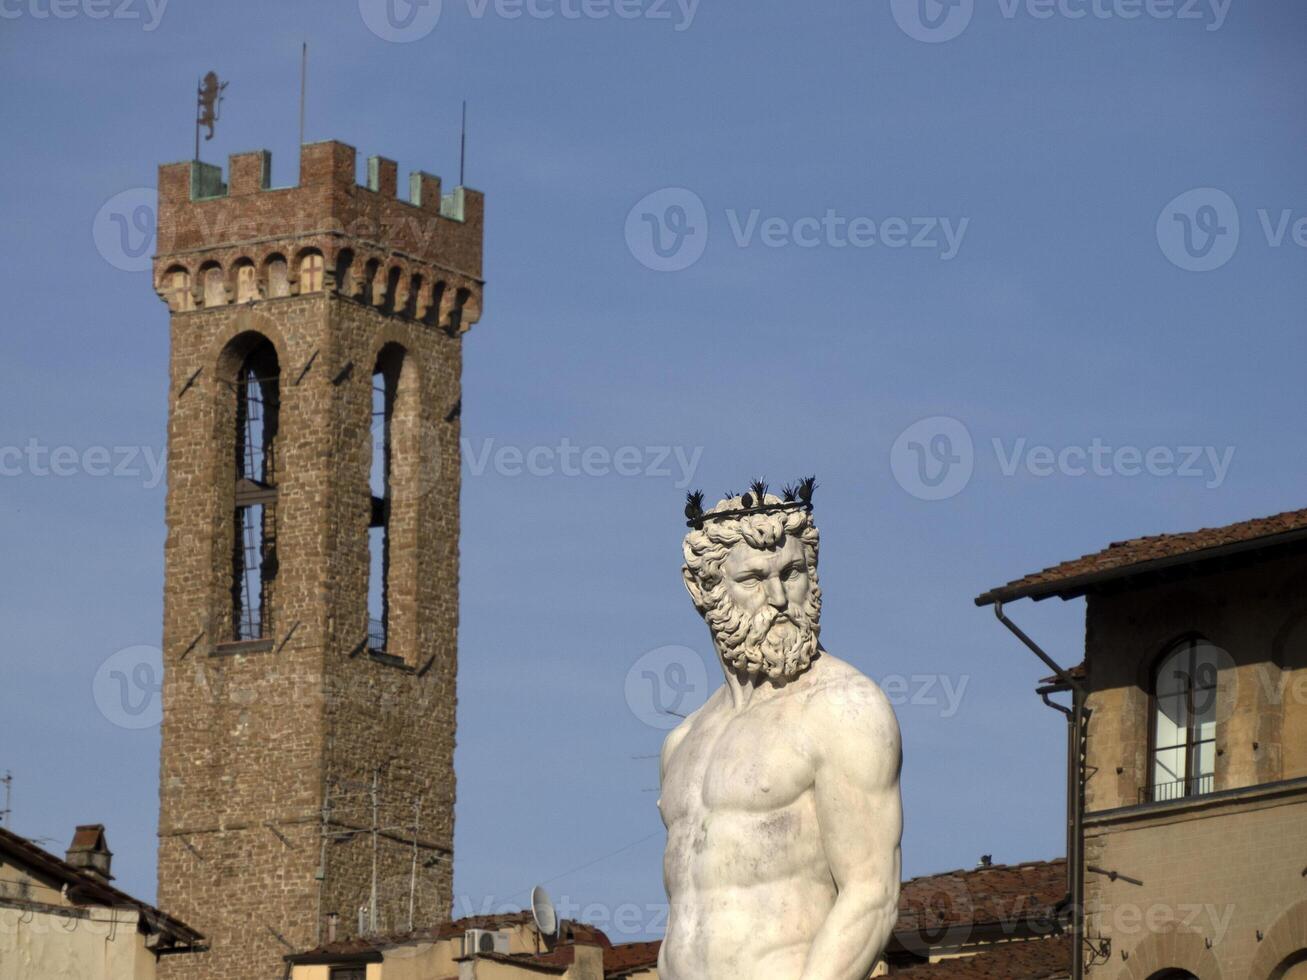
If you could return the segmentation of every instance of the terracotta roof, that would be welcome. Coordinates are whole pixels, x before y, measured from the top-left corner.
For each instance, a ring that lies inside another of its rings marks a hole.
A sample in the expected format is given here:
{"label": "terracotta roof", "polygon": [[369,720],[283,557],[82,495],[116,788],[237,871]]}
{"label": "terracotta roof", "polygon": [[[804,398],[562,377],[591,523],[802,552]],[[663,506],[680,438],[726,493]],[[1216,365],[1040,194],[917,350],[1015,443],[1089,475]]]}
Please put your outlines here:
{"label": "terracotta roof", "polygon": [[[380,951],[386,948],[414,942],[447,940],[461,936],[470,928],[490,931],[532,923],[533,917],[531,911],[518,911],[495,915],[478,915],[441,923],[432,927],[375,936],[358,936],[322,945],[312,950],[288,955],[285,959],[294,964],[338,962],[345,958],[380,962]],[[571,963],[570,947],[578,943],[609,949],[613,945],[603,931],[586,923],[568,920],[563,925],[563,934],[560,938],[560,945],[555,951],[530,958],[536,963]]]}
{"label": "terracotta roof", "polygon": [[[203,944],[204,936],[179,920],[115,888],[97,876],[88,873],[51,854],[27,839],[0,827],[0,855],[37,874],[43,874],[68,886],[67,896],[75,905],[134,909],[140,914],[140,928],[148,933],[160,935],[167,941],[164,945],[195,946]],[[83,830],[97,828],[78,828],[79,839]]]}
{"label": "terracotta roof", "polygon": [[[1067,888],[1066,859],[1018,864],[998,865],[915,878],[904,883],[900,892],[899,917],[894,936],[904,946],[931,945],[941,941],[966,942],[972,928],[1020,923],[1037,932],[1051,931],[1053,907],[1066,896]],[[943,936],[948,931],[956,931],[957,935]]]}
{"label": "terracotta roof", "polygon": [[1051,980],[1070,977],[1071,961],[1071,940],[1066,935],[1046,938],[1001,943],[974,954],[947,958],[935,962],[889,968],[888,975],[916,980]]}
{"label": "terracotta roof", "polygon": [[662,941],[656,941],[636,942],[616,945],[604,952],[604,965],[605,977],[615,980],[631,973],[656,967]]}
{"label": "terracotta roof", "polygon": [[[1011,865],[997,865],[915,878],[904,883],[900,892],[899,919],[894,935],[898,948],[921,953],[940,943],[957,945],[986,938],[976,930],[1001,927],[1004,937],[1047,933],[1053,930],[1053,908],[1066,894],[1066,861],[1060,859]],[[297,964],[351,961],[379,961],[381,949],[409,942],[453,938],[472,928],[492,930],[531,922],[530,911],[471,917],[408,933],[344,940],[285,958]],[[514,955],[508,961],[547,970],[572,963],[576,943],[598,946],[604,950],[604,977],[615,980],[657,965],[660,940],[613,945],[602,929],[568,919],[560,944],[550,951],[530,956]],[[1003,944],[1015,949],[1020,943]],[[1053,974],[1030,974],[1042,978]]]}
{"label": "terracotta roof", "polygon": [[1030,574],[984,593],[975,599],[977,606],[1026,597],[1041,599],[1056,595],[1064,599],[1076,597],[1112,580],[1268,548],[1299,544],[1307,541],[1307,508],[1214,528],[1206,528],[1190,532],[1154,535],[1113,543],[1106,549]]}

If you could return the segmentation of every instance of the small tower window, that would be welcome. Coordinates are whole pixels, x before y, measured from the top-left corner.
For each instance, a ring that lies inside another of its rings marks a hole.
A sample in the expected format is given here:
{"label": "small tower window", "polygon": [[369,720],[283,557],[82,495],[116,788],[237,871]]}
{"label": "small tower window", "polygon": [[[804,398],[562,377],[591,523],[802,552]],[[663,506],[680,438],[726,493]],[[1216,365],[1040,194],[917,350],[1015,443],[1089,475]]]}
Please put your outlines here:
{"label": "small tower window", "polygon": [[324,258],[320,253],[312,252],[302,258],[300,266],[300,294],[322,291],[323,285]]}
{"label": "small tower window", "polygon": [[267,286],[267,295],[271,298],[287,297],[290,293],[288,278],[288,268],[285,259],[279,255],[274,255],[266,262]]}
{"label": "small tower window", "polygon": [[231,598],[232,602],[232,639],[240,642],[271,637],[272,592],[277,573],[276,538],[277,470],[277,441],[279,421],[279,369],[274,347],[263,339],[244,357],[234,386],[236,395],[235,470],[236,478],[233,529]]}
{"label": "small tower window", "polygon": [[253,263],[247,261],[242,263],[237,268],[236,285],[237,303],[245,303],[258,299],[257,274]]}
{"label": "small tower window", "polygon": [[1208,793],[1214,789],[1216,719],[1220,650],[1200,637],[1192,637],[1181,641],[1169,650],[1159,663],[1153,678],[1153,698],[1152,755],[1150,779],[1151,800],[1161,801]]}
{"label": "small tower window", "polygon": [[174,312],[187,312],[195,308],[191,287],[191,275],[184,269],[173,269],[168,277],[167,285],[169,305]]}
{"label": "small tower window", "polygon": [[226,301],[226,291],[222,268],[214,264],[203,271],[204,307],[211,307],[225,305]]}

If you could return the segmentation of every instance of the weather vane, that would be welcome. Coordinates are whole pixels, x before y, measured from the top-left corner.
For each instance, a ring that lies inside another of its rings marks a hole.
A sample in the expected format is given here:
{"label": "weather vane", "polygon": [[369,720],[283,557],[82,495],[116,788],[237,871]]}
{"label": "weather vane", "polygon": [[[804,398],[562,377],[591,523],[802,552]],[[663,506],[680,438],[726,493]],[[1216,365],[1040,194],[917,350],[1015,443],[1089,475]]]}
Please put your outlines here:
{"label": "weather vane", "polygon": [[224,91],[229,83],[220,81],[215,71],[211,71],[203,77],[197,92],[197,111],[195,135],[195,160],[199,161],[200,131],[201,127],[207,127],[206,142],[214,137],[215,125],[219,119],[220,107]]}

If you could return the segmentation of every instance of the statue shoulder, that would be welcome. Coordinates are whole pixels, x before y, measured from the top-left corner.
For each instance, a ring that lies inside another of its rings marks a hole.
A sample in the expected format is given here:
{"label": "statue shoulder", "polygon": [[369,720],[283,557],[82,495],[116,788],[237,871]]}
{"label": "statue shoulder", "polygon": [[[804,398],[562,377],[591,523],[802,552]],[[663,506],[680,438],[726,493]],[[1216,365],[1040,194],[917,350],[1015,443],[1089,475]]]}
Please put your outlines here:
{"label": "statue shoulder", "polygon": [[661,767],[664,772],[671,757],[690,732],[698,718],[721,693],[720,687],[717,692],[713,693],[703,705],[701,705],[682,720],[665,736],[661,751]]}
{"label": "statue shoulder", "polygon": [[862,742],[869,739],[879,746],[896,754],[900,751],[900,732],[894,709],[878,684],[855,667],[823,651],[822,657],[815,661],[811,688],[806,693],[804,709],[805,727],[818,742]]}

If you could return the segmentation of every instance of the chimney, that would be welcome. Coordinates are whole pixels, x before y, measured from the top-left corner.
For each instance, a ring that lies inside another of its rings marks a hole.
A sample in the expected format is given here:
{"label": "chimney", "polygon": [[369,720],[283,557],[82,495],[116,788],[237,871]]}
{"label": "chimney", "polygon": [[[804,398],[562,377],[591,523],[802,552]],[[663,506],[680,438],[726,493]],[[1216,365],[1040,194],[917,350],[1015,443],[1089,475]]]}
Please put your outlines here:
{"label": "chimney", "polygon": [[77,826],[71,845],[66,853],[66,863],[104,882],[113,880],[110,870],[112,854],[107,847],[104,826],[99,824]]}

